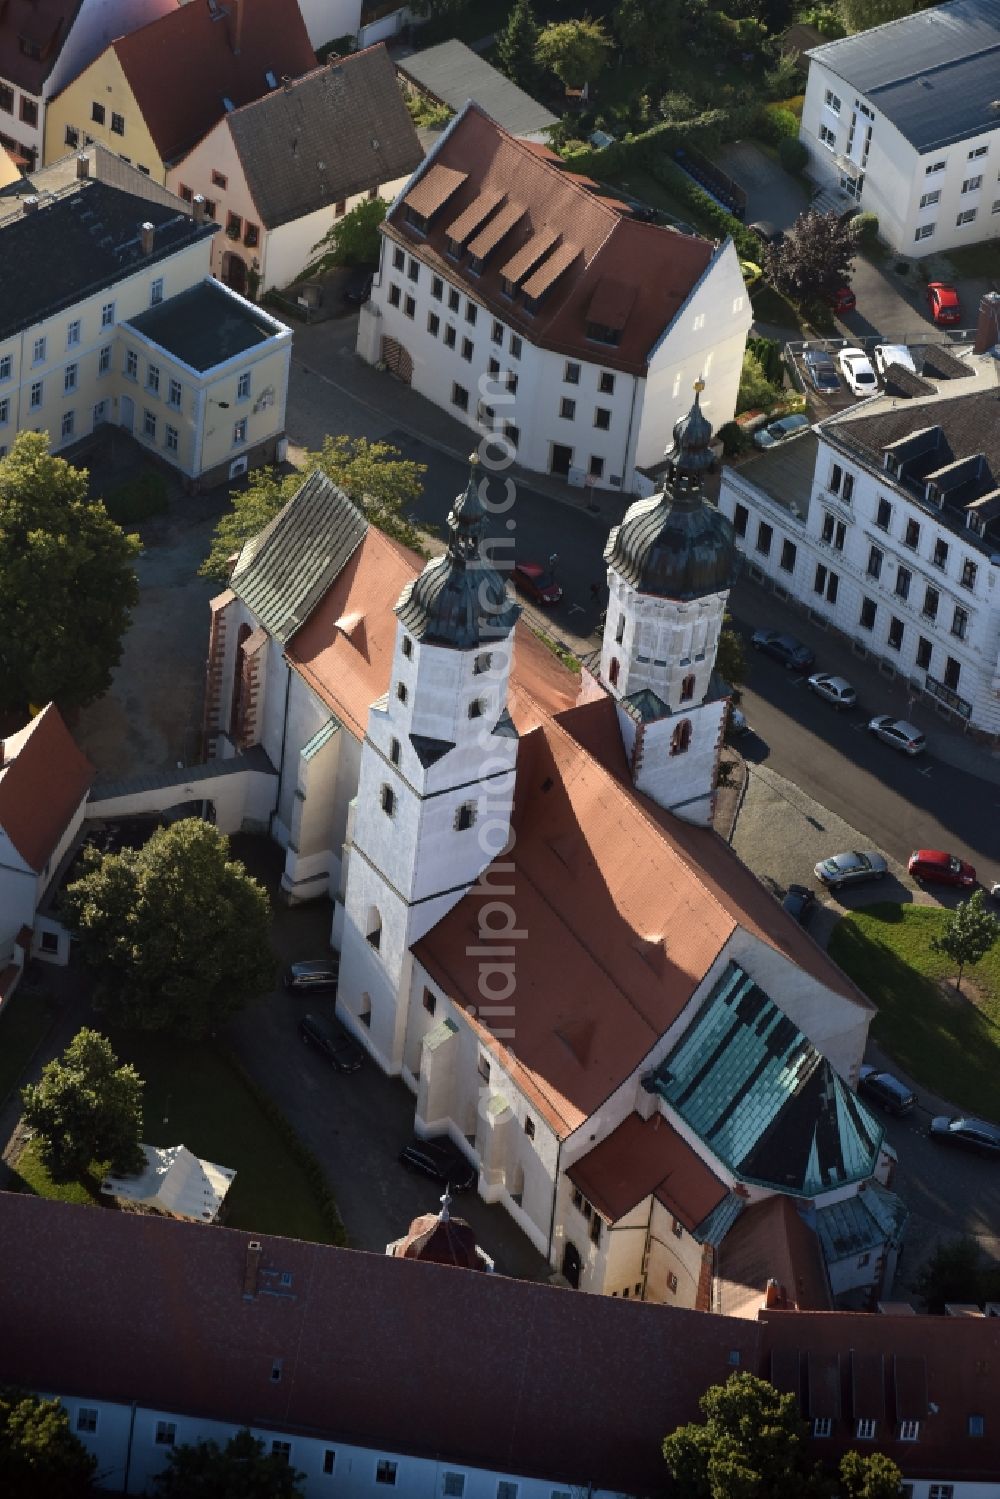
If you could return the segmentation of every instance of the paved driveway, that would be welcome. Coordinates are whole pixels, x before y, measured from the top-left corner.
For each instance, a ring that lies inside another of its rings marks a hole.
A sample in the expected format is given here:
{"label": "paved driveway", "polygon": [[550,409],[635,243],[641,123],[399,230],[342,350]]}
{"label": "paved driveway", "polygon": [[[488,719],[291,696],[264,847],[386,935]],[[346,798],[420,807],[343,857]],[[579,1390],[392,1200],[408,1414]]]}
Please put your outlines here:
{"label": "paved driveway", "polygon": [[787,173],[775,159],[753,141],[742,141],[723,146],[714,156],[716,163],[746,190],[748,198],[746,219],[748,223],[763,220],[769,221],[779,228],[788,228],[808,205],[809,192],[802,180]]}

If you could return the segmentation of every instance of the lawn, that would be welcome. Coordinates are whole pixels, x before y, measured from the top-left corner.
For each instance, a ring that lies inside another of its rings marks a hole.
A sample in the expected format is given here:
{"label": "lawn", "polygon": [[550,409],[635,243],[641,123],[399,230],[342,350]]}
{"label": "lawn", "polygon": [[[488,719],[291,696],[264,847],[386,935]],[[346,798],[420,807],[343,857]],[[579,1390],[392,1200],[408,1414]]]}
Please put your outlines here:
{"label": "lawn", "polygon": [[1000,1101],[996,1082],[1000,1064],[1000,944],[979,964],[967,969],[965,976],[977,986],[977,1004],[967,997],[943,994],[937,982],[955,973],[951,960],[930,950],[930,939],[942,929],[948,913],[938,907],[880,904],[847,915],[837,924],[829,944],[830,954],[879,1008],[872,1025],[872,1036],[914,1080],[958,1106],[1000,1122]]}
{"label": "lawn", "polygon": [[53,1182],[41,1160],[37,1140],[32,1140],[21,1153],[13,1172],[18,1181],[17,1189],[52,1200],[81,1205],[89,1205],[97,1201],[99,1183],[95,1177],[91,1188],[78,1181],[57,1184]]}
{"label": "lawn", "polygon": [[1000,280],[1000,246],[995,239],[966,247],[947,251],[943,257],[951,264],[956,279],[965,277],[993,279]]}
{"label": "lawn", "polygon": [[13,996],[0,1014],[0,1105],[4,1102],[19,1082],[32,1056],[52,1025],[55,1013],[55,1003],[51,995],[44,992],[28,992],[22,987]]}

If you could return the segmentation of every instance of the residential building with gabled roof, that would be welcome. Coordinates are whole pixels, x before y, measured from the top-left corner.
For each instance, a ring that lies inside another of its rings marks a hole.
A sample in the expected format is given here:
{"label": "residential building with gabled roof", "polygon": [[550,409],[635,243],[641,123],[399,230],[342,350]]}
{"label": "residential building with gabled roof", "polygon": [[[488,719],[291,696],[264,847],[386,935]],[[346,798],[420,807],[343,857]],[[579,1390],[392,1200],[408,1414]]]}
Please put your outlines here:
{"label": "residential building with gabled roof", "polygon": [[521,466],[598,487],[634,492],[637,468],[658,463],[695,380],[703,375],[711,392],[709,415],[717,426],[732,418],[751,310],[735,247],[634,220],[621,202],[601,196],[596,185],[570,173],[548,148],[517,139],[470,101],[442,134],[426,161],[394,201],[385,221],[379,273],[359,323],[357,350],[369,363],[382,364],[474,430],[493,429]]}
{"label": "residential building with gabled roof", "polygon": [[224,114],[277,88],[285,76],[298,77],[315,67],[316,59],[296,0],[187,0],[134,32],[118,35],[50,101],[45,124],[45,162],[53,161],[68,150],[99,140],[160,182],[166,181],[168,167],[191,149]]}
{"label": "residential building with gabled roof", "polygon": [[188,203],[199,193],[213,204],[213,216],[224,229],[213,246],[212,272],[241,293],[251,281],[258,290],[287,286],[321,254],[316,247],[330,228],[357,204],[380,195],[390,201],[423,158],[423,151],[396,81],[394,67],[384,46],[380,44],[317,68],[297,80],[289,79],[260,98],[226,113],[167,173],[167,184]]}

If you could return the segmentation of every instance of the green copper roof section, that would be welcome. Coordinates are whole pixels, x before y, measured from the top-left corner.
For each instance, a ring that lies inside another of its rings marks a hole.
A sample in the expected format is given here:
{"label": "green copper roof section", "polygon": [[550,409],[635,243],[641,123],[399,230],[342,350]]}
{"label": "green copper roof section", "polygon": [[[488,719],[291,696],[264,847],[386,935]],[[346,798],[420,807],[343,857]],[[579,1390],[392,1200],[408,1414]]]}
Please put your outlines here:
{"label": "green copper roof section", "polygon": [[310,760],[338,733],[341,727],[340,722],[332,716],[303,747],[300,753],[303,759]]}
{"label": "green copper roof section", "polygon": [[873,1175],[883,1129],[825,1059],[763,990],[736,963],[730,963],[684,1036],[656,1073],[655,1088],[725,1165],[742,1179],[810,1198]]}
{"label": "green copper roof section", "polygon": [[815,1210],[816,1228],[827,1264],[880,1250],[888,1243],[898,1243],[908,1215],[905,1205],[895,1194],[872,1182],[866,1189],[849,1198]]}

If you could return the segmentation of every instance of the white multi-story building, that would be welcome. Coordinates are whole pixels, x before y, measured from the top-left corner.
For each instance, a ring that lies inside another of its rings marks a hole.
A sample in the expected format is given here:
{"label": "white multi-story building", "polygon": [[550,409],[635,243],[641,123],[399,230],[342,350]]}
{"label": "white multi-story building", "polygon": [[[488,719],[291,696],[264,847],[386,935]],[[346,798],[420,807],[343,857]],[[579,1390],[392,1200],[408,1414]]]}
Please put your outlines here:
{"label": "white multi-story building", "polygon": [[901,675],[914,692],[924,694],[946,713],[993,738],[1000,733],[1000,407],[991,369],[981,380],[956,382],[956,392],[901,399],[886,395],[831,418],[810,431],[723,474],[719,505],[732,522],[752,573],[810,609],[819,623],[837,629],[885,671]]}
{"label": "white multi-story building", "polygon": [[1000,5],[997,0],[951,0],[812,50],[799,138],[810,152],[810,174],[824,187],[837,189],[846,201],[878,215],[880,236],[898,253],[916,257],[976,243],[1000,231],[1000,114],[996,105],[1000,72]]}
{"label": "white multi-story building", "polygon": [[707,413],[717,426],[733,417],[751,307],[734,247],[636,221],[564,169],[556,154],[511,136],[470,102],[452,123],[388,212],[375,288],[360,320],[357,350],[370,363],[382,363],[424,395],[477,431],[485,423],[504,434],[520,466],[583,484],[634,492],[637,468],[658,463],[695,380],[703,375],[712,394]]}

